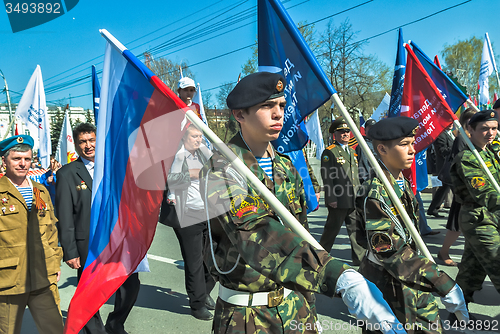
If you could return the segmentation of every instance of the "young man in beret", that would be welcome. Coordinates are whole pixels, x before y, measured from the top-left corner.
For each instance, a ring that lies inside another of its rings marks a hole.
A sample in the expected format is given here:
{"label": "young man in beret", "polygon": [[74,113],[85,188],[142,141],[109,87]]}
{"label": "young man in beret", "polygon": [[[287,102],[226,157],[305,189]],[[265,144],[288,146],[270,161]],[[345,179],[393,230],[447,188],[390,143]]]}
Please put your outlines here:
{"label": "young man in beret", "polygon": [[330,126],[329,131],[333,136],[334,140],[333,144],[325,149],[322,154],[321,161],[321,175],[323,180],[325,196],[325,205],[328,210],[328,216],[320,239],[320,243],[326,251],[330,252],[343,223],[345,222],[351,245],[351,258],[354,265],[359,266],[366,251],[365,247],[358,243],[356,230],[355,201],[357,188],[360,184],[358,176],[358,164],[355,151],[348,146],[351,131],[343,117],[339,117]]}
{"label": "young man in beret", "polygon": [[30,136],[20,135],[6,139],[0,143],[0,153],[6,173],[0,180],[0,333],[20,333],[24,311],[28,306],[40,334],[52,334],[63,333],[63,321],[59,306],[60,301],[57,283],[60,277],[60,264],[63,250],[58,246],[56,219],[49,193],[44,186],[27,178],[32,159],[33,140]]}
{"label": "young man in beret", "polygon": [[[219,297],[216,302],[213,329],[215,333],[318,333],[317,315],[312,304],[314,292],[329,296],[340,295],[353,314],[372,323],[390,324],[397,329],[396,319],[374,285],[368,282],[358,273],[345,264],[332,258],[326,251],[316,249],[283,224],[280,219],[243,177],[236,172],[228,159],[216,152],[200,172],[200,192],[205,200],[209,222],[210,240],[213,253],[208,252],[206,259],[212,273],[220,283]],[[278,73],[258,72],[243,78],[228,96],[227,104],[240,126],[241,131],[231,139],[228,145],[234,152],[307,230],[306,205],[302,181],[288,158],[276,152],[269,142],[278,138],[283,124],[285,101],[284,93],[285,79]]]}
{"label": "young man in beret", "polygon": [[[372,175],[371,179],[363,183],[358,193],[357,204],[361,227],[366,233],[368,252],[358,271],[379,287],[385,298],[400,321],[405,324],[408,333],[423,331],[430,333],[442,333],[442,328],[439,322],[438,305],[432,293],[437,293],[449,312],[459,311],[468,317],[467,311],[461,290],[447,274],[439,270],[433,262],[419,254],[415,243],[387,193],[381,180],[376,176]],[[413,146],[416,129],[419,124],[416,120],[407,117],[386,118],[373,125],[368,134],[372,140],[384,173],[394,189],[416,229],[418,230],[418,205],[409,183],[402,175],[402,170],[411,167],[415,154]]]}
{"label": "young man in beret", "polygon": [[[491,182],[470,149],[466,148],[457,155],[453,161],[450,172],[454,191],[457,200],[461,205],[459,217],[459,227],[465,238],[465,244],[464,251],[456,280],[463,290],[467,302],[474,302],[473,293],[481,288],[487,274],[496,289],[500,294],[500,195],[494,188]],[[498,114],[492,110],[486,110],[476,113],[469,121],[468,130],[470,134],[470,139],[498,184],[500,182],[500,143],[493,141],[498,131]]]}

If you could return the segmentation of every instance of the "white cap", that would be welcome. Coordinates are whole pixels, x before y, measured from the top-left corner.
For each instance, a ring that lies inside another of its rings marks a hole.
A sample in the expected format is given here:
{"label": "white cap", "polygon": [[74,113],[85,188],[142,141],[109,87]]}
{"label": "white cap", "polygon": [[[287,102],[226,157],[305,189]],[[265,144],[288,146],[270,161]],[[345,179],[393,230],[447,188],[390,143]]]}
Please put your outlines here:
{"label": "white cap", "polygon": [[180,79],[178,83],[178,88],[183,89],[188,87],[192,87],[196,88],[196,86],[194,80],[188,77],[184,77]]}

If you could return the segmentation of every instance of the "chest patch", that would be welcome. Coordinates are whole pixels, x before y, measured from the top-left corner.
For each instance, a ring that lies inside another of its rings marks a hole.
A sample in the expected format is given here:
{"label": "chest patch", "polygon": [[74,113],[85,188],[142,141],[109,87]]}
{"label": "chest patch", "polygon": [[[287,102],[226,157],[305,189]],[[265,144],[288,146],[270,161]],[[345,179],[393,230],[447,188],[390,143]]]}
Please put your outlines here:
{"label": "chest patch", "polygon": [[377,232],[372,235],[371,240],[371,246],[374,251],[378,253],[382,252],[386,252],[391,250],[393,249],[393,245],[392,240],[388,233],[382,232]]}
{"label": "chest patch", "polygon": [[476,189],[479,189],[485,186],[485,179],[482,177],[473,177],[471,181],[471,186]]}

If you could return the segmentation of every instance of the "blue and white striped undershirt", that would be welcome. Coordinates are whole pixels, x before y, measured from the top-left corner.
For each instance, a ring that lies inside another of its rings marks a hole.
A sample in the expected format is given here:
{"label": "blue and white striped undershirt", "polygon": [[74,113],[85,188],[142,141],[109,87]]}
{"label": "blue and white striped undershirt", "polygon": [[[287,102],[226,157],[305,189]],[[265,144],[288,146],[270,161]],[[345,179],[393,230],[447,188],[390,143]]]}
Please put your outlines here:
{"label": "blue and white striped undershirt", "polygon": [[399,186],[402,191],[405,191],[405,180],[403,179],[397,179],[396,182],[397,182]]}
{"label": "blue and white striped undershirt", "polygon": [[29,211],[31,209],[33,197],[33,191],[31,187],[20,187],[16,186],[16,187],[23,197],[27,205]]}
{"label": "blue and white striped undershirt", "polygon": [[269,178],[273,181],[275,181],[273,179],[272,162],[271,157],[263,158],[256,157],[256,159],[259,165],[264,171]]}

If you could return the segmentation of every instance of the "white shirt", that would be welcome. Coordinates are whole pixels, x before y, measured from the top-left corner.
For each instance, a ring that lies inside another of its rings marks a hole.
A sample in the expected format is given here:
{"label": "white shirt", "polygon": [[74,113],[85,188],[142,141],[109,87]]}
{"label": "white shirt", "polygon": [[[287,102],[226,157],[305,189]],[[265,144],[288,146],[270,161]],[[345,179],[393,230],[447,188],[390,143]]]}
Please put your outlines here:
{"label": "white shirt", "polygon": [[82,157],[81,158],[82,160],[92,179],[93,179],[94,173],[94,162],[88,160]]}

